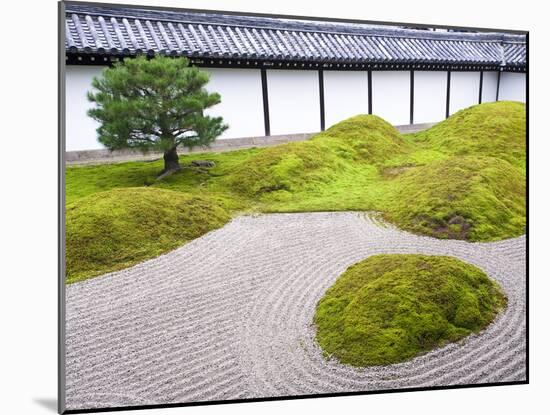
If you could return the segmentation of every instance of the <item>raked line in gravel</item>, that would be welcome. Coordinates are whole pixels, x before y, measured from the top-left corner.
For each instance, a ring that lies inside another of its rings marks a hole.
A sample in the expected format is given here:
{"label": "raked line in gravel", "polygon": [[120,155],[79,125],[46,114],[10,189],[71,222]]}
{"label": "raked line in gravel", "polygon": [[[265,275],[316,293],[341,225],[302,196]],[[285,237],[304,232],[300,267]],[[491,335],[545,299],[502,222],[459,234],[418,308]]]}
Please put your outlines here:
{"label": "raked line in gravel", "polygon": [[[474,243],[417,236],[384,224],[361,212],[277,214],[238,217],[227,225],[167,254],[128,269],[66,286],[66,393],[68,409],[174,403],[404,388],[526,380],[526,238],[522,237],[491,243]],[[349,265],[379,253],[415,253],[453,256],[477,266],[501,284],[508,298],[508,308],[483,332],[403,363],[388,366],[361,369],[343,365],[334,360],[326,360],[316,342],[312,320],[318,300]]]}

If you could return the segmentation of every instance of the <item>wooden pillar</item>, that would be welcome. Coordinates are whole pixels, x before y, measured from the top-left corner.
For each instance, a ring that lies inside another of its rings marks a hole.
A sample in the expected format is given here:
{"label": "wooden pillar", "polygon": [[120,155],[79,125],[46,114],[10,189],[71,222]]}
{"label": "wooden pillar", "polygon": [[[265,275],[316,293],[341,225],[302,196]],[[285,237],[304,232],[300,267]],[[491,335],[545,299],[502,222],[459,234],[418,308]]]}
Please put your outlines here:
{"label": "wooden pillar", "polygon": [[269,106],[268,90],[267,83],[267,75],[265,69],[261,69],[261,76],[262,90],[263,102],[264,122],[265,136],[270,136],[270,129]]}
{"label": "wooden pillar", "polygon": [[479,104],[483,103],[482,102],[483,84],[484,73],[482,69],[480,72],[479,94],[478,103]]}
{"label": "wooden pillar", "polygon": [[323,71],[321,68],[318,72],[319,83],[319,87],[320,109],[320,123],[321,131],[325,131],[325,114],[324,93],[324,76]]}
{"label": "wooden pillar", "polygon": [[496,96],[496,101],[499,101],[499,93],[500,87],[501,75],[501,71],[499,70],[497,75],[497,79]]}
{"label": "wooden pillar", "polygon": [[372,114],[372,72],[370,69],[367,74],[368,76],[368,114]]}
{"label": "wooden pillar", "polygon": [[414,70],[411,70],[410,73],[410,122],[408,123],[413,124],[414,122]]}
{"label": "wooden pillar", "polygon": [[450,95],[451,75],[451,71],[447,71],[447,77],[446,96],[446,118],[450,117],[449,116],[450,110]]}

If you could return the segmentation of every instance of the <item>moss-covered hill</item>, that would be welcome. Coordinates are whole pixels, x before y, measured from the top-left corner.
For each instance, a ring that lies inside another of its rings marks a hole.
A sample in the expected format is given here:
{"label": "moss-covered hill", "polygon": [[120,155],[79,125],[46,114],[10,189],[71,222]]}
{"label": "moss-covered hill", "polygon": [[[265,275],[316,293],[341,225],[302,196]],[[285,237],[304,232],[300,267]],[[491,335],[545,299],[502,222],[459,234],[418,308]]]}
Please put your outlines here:
{"label": "moss-covered hill", "polygon": [[317,329],[316,339],[326,355],[336,358],[344,363],[356,366],[387,365],[410,359],[419,354],[458,340],[487,326],[506,305],[506,298],[496,283],[477,268],[452,257],[396,254],[373,256],[348,268],[338,279],[319,302],[314,319]]}
{"label": "moss-covered hill", "polygon": [[518,235],[524,232],[525,222],[525,204],[526,182],[523,172],[503,159],[481,156],[456,156],[437,161],[408,170],[392,182],[393,186],[388,192],[385,214],[386,219],[404,229],[414,232],[442,238],[465,239],[476,241],[493,240]]}
{"label": "moss-covered hill", "polygon": [[340,179],[342,173],[354,166],[377,165],[390,158],[404,153],[406,145],[397,130],[392,126],[377,116],[359,115],[348,119],[304,142],[290,143],[264,149],[230,171],[228,182],[230,189],[253,198],[261,198],[270,194],[276,200],[294,194],[300,194],[307,190],[322,188]]}
{"label": "moss-covered hill", "polygon": [[121,269],[175,248],[216,228],[223,226],[229,219],[228,212],[209,196],[192,195],[168,190],[147,188],[127,188],[95,193],[72,203],[67,206],[66,217],[67,230],[66,235],[66,256],[67,282],[74,282],[107,272]]}
{"label": "moss-covered hill", "polygon": [[[164,237],[170,226],[157,228],[155,220],[147,221],[138,232],[132,234],[133,213],[122,210],[114,224],[132,240],[143,240],[143,246],[126,247],[100,233],[101,226],[94,226],[93,220],[101,223],[112,214],[110,205],[115,199],[105,199],[90,219],[78,212],[93,208],[97,201],[90,195],[118,188],[118,197],[127,193],[123,203],[132,204],[136,187],[171,190],[188,198],[199,196],[214,201],[227,217],[244,212],[289,212],[350,210],[379,211],[389,221],[406,230],[435,237],[487,241],[517,236],[525,232],[526,155],[525,106],[515,102],[498,102],[474,106],[461,111],[430,129],[413,135],[402,135],[393,127],[375,115],[359,115],[341,122],[306,141],[230,152],[187,155],[180,158],[184,165],[197,158],[212,160],[217,166],[210,169],[186,167],[179,173],[157,182],[154,178],[162,168],[162,161],[67,167],[66,177],[67,203],[67,232],[79,236],[81,227],[99,231],[87,233],[85,245],[77,238],[68,239],[68,252],[78,247],[82,259],[71,270],[83,278],[123,267],[167,251],[189,239]],[[165,207],[170,206],[164,198],[152,198],[148,214],[168,213]],[[91,248],[96,240],[109,244],[111,252],[102,259],[98,259]],[[126,259],[132,248],[141,252],[131,262]],[[149,250],[148,238],[158,239]],[[200,229],[206,231],[221,224],[215,220],[215,226]],[[189,232],[196,237],[202,233]],[[208,209],[201,213],[208,217]]]}
{"label": "moss-covered hill", "polygon": [[417,134],[415,138],[418,143],[425,142],[429,147],[448,155],[454,155],[489,156],[505,160],[517,167],[525,168],[526,158],[526,113],[524,104],[517,102],[497,102],[473,106],[457,113],[445,121]]}

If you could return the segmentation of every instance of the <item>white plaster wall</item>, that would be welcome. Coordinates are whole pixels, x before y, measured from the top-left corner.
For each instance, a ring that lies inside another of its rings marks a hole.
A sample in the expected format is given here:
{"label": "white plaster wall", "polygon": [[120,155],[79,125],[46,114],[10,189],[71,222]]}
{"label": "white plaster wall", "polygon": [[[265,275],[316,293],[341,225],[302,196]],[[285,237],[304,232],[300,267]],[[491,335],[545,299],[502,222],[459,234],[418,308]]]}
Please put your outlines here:
{"label": "white plaster wall", "polygon": [[210,80],[206,88],[211,92],[218,92],[221,96],[221,103],[206,111],[205,114],[213,116],[221,116],[229,127],[218,139],[260,136],[265,136],[263,112],[263,102],[260,69],[202,68],[210,74]]}
{"label": "white plaster wall", "polygon": [[409,124],[410,112],[410,71],[372,71],[372,110],[373,114],[380,116],[388,122],[395,125],[400,125]]}
{"label": "white plaster wall", "polygon": [[99,124],[85,114],[92,104],[87,99],[86,95],[88,90],[91,90],[91,83],[94,76],[100,76],[102,70],[106,67],[98,66],[67,66],[66,73],[66,151],[100,149],[105,147],[97,141],[97,137],[96,130]]}
{"label": "white plaster wall", "polygon": [[450,96],[449,115],[450,115],[464,108],[477,104],[479,99],[479,84],[480,76],[479,72],[451,72]]}
{"label": "white plaster wall", "polygon": [[[271,135],[320,131],[318,71],[267,70]],[[206,112],[211,115],[221,116],[230,127],[220,138],[264,136],[263,106],[260,71],[253,69],[238,69],[208,68],[211,78],[207,88],[221,94],[222,102]],[[96,138],[97,123],[87,116],[86,112],[91,106],[86,97],[86,92],[91,89],[92,77],[100,76],[103,66],[68,66],[66,73],[66,151],[97,149],[103,148]],[[325,119],[327,128],[344,119],[357,114],[368,112],[368,85],[366,72],[352,71],[324,71],[325,104]],[[409,124],[410,71],[373,71],[372,76],[373,113],[396,125]],[[445,115],[446,85],[446,72],[415,71],[414,123],[441,121]],[[477,103],[479,91],[479,72],[451,72],[450,114]],[[525,74],[502,73],[499,99],[525,101]],[[490,102],[496,99],[497,72],[484,72],[482,102]]]}
{"label": "white plaster wall", "polygon": [[506,100],[525,102],[526,100],[526,74],[522,73],[516,73],[502,72],[501,76],[499,94],[499,101]]}
{"label": "white plaster wall", "polygon": [[498,72],[494,71],[490,72],[483,72],[482,98],[482,102],[492,102],[496,101],[497,80],[498,76]]}
{"label": "white plaster wall", "polygon": [[320,131],[320,105],[318,71],[284,70],[267,70],[267,78],[271,135],[284,134],[316,132]]}
{"label": "white plaster wall", "polygon": [[446,99],[447,71],[414,71],[414,106],[413,123],[420,123],[438,122],[445,119]]}
{"label": "white plaster wall", "polygon": [[325,117],[325,126],[327,128],[345,119],[355,115],[368,113],[368,76],[366,71],[323,71],[324,81]]}

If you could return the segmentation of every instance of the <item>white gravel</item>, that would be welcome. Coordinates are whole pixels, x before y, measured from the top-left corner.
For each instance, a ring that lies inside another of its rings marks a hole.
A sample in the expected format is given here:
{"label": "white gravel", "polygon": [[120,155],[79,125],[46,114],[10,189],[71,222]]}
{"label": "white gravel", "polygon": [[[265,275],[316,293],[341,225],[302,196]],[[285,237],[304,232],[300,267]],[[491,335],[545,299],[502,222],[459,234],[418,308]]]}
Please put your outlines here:
{"label": "white gravel", "polygon": [[[525,290],[526,286],[525,237],[490,243],[447,241],[413,235],[378,222],[361,213],[340,212],[330,213],[281,214],[239,217],[227,225],[167,254],[125,270],[67,286],[66,388],[68,409],[200,401],[355,391],[524,380],[526,373]],[[326,290],[349,265],[378,253],[420,253],[453,256],[478,266],[501,284],[509,299],[507,309],[482,333],[400,364],[374,368],[360,369],[325,360],[314,339],[315,333],[312,321],[316,304]]]}

